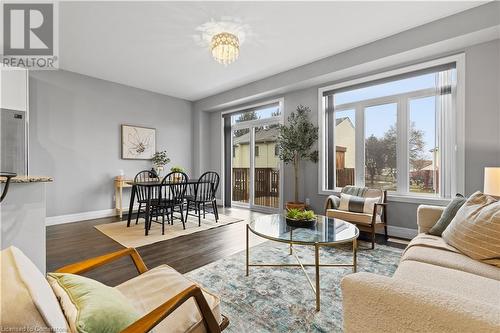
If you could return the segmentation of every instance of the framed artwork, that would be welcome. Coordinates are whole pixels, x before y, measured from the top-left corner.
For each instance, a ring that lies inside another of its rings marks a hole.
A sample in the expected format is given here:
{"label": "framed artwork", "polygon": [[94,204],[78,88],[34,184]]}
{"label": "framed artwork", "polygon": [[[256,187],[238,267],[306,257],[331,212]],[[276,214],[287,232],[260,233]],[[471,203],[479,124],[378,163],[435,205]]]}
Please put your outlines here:
{"label": "framed artwork", "polygon": [[156,129],[129,125],[121,125],[122,159],[137,159],[146,160],[151,159],[156,150]]}

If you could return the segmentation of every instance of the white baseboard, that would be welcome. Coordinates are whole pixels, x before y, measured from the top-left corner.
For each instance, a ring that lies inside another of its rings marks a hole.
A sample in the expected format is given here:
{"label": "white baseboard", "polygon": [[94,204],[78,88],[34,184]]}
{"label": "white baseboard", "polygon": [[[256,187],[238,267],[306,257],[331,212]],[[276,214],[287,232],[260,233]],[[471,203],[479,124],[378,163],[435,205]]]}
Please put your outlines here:
{"label": "white baseboard", "polygon": [[[109,217],[113,216],[117,216],[116,209],[112,208],[114,209],[109,209],[93,211],[63,215],[48,217],[45,218],[45,225],[47,226],[63,224],[83,221],[93,219]],[[128,209],[123,211],[125,215],[128,211]],[[135,210],[139,207],[135,205],[134,210]]]}
{"label": "white baseboard", "polygon": [[417,229],[403,228],[405,227],[390,226],[389,224],[387,232],[389,236],[407,239],[411,239],[415,237],[418,234]]}

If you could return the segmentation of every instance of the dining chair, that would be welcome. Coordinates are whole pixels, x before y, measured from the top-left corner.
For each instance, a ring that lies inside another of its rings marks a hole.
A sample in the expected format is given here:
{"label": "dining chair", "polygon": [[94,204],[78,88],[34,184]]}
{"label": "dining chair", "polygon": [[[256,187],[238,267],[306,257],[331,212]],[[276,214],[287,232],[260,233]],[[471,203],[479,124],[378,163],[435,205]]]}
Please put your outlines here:
{"label": "dining chair", "polygon": [[[173,225],[174,218],[180,219],[183,225],[183,229],[185,229],[185,221],[183,213],[184,197],[186,192],[188,176],[182,172],[171,172],[163,178],[158,189],[158,200],[154,201],[153,205],[153,209],[157,214],[161,215],[162,235],[164,235],[165,225],[165,214],[167,217],[167,221]],[[175,217],[174,214],[175,208],[179,208],[180,218]]]}
{"label": "dining chair", "polygon": [[[189,215],[198,217],[199,226],[201,226],[201,212],[203,209],[203,218],[205,219],[207,208],[212,209],[207,212],[209,213],[213,213],[217,223],[219,218],[216,200],[216,194],[219,184],[220,178],[217,172],[209,171],[200,176],[194,188],[194,197],[187,197],[187,208],[186,217]],[[191,209],[195,210],[195,214],[190,214]],[[208,203],[212,207],[207,207]]]}
{"label": "dining chair", "polygon": [[[146,214],[146,207],[148,196],[148,188],[141,186],[136,186],[136,193],[137,201],[139,205],[137,212],[136,223],[137,225],[141,213]],[[159,178],[157,174],[150,170],[143,170],[136,174],[134,178],[134,183],[141,182],[160,182]],[[151,197],[153,201],[157,198],[157,189],[153,187]]]}

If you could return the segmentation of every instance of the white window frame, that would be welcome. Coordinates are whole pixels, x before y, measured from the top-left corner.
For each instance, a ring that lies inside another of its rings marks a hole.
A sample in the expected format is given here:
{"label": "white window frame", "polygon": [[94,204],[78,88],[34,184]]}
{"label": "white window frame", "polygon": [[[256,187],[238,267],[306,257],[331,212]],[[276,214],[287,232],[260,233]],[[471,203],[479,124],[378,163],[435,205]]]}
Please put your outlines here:
{"label": "white window frame", "polygon": [[[445,197],[427,196],[408,193],[408,182],[407,177],[398,177],[398,188],[400,192],[391,192],[388,197],[392,201],[397,201],[415,203],[445,204],[456,193],[464,193],[465,186],[464,153],[465,113],[465,54],[458,54],[389,71],[324,87],[318,88],[318,118],[319,134],[318,193],[325,195],[338,194],[340,189],[326,189],[326,167],[325,163],[327,155],[326,148],[326,98],[322,93],[329,91],[412,72],[450,63],[455,63],[456,67],[457,82],[455,94],[455,111],[451,120],[445,123],[447,133],[451,134],[448,146],[442,148],[448,150],[449,157],[442,166],[449,165],[456,167],[447,169],[447,185],[449,190]],[[427,95],[435,95],[435,89],[424,89],[419,91],[400,94],[340,105],[336,106],[336,111],[355,109],[356,123],[363,124],[363,128],[356,131],[356,147],[364,147],[364,107],[359,106],[363,104],[370,105],[392,103],[397,99],[398,107],[398,116],[397,127],[398,135],[407,136],[408,122],[406,109],[408,103],[403,103],[400,97],[404,95],[405,99],[414,94],[411,98],[425,97]],[[398,168],[408,169],[407,153],[408,146],[399,144],[397,148],[398,158],[397,162]],[[364,149],[356,149],[356,170],[361,166],[364,168]],[[357,172],[355,178],[357,184],[365,184],[361,172]],[[398,142],[409,142],[399,136]],[[440,182],[446,182],[442,176]]]}

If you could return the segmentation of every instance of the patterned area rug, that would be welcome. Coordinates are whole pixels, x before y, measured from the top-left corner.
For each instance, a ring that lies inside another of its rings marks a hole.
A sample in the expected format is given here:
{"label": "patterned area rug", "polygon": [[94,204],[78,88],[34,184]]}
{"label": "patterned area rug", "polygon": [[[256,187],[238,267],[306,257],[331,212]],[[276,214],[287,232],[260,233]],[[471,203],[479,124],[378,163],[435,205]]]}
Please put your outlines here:
{"label": "patterned area rug", "polygon": [[[245,251],[236,254],[187,273],[186,276],[221,296],[222,304],[222,311],[231,321],[226,332],[342,332],[342,304],[340,282],[343,276],[353,273],[351,268],[321,268],[321,312],[315,312],[315,297],[301,268],[272,268],[250,267],[250,277],[245,277]],[[368,243],[360,242],[360,248],[358,252],[358,271],[371,272],[391,277],[397,267],[403,250],[377,244],[375,250],[368,249]],[[288,255],[287,245],[269,241],[250,249],[250,263],[262,262],[269,263],[296,262],[293,256]],[[351,248],[320,248],[320,263],[352,262]],[[303,263],[313,263],[314,253],[312,247],[297,246],[296,250]],[[314,267],[306,268],[310,277],[314,282]]]}

